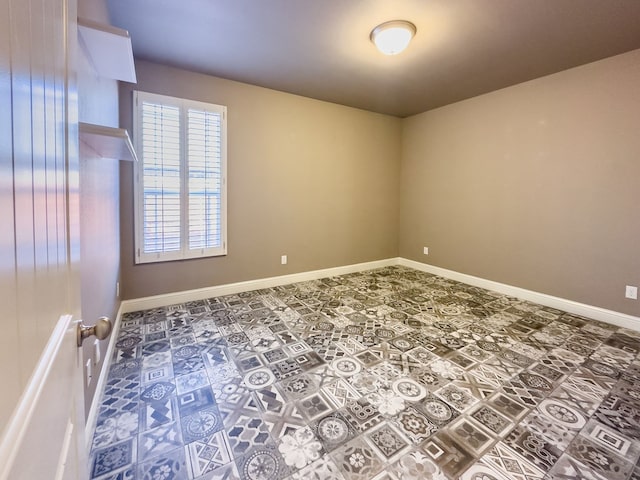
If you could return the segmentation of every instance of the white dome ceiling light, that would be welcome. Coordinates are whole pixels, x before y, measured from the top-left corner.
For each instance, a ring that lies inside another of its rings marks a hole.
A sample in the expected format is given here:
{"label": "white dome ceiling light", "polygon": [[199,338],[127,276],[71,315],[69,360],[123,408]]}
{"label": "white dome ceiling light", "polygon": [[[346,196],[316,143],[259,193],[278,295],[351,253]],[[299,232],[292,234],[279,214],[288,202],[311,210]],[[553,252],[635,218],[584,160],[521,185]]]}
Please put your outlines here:
{"label": "white dome ceiling light", "polygon": [[403,20],[396,20],[383,23],[373,29],[370,35],[370,39],[376,46],[380,52],[386,55],[397,55],[406,49],[417,30],[413,23]]}

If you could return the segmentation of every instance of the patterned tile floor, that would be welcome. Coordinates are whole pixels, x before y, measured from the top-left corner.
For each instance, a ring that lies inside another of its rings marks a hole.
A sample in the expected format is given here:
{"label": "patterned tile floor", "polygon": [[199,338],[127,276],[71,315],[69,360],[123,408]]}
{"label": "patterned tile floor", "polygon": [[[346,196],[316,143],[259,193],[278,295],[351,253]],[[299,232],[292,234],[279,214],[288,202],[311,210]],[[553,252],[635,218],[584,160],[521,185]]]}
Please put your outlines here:
{"label": "patterned tile floor", "polygon": [[406,268],[389,268],[216,298],[124,315],[101,406],[91,454],[91,478],[128,480],[211,479],[273,480],[278,479],[476,479],[480,480],[585,479],[640,479],[640,334]]}

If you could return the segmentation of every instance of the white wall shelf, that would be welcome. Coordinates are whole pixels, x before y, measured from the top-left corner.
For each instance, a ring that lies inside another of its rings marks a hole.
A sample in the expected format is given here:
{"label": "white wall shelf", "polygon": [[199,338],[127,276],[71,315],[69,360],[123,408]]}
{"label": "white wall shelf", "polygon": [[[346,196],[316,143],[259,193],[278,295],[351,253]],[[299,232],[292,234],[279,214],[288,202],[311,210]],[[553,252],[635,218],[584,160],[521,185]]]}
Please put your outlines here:
{"label": "white wall shelf", "polygon": [[78,32],[80,43],[97,75],[101,77],[124,81],[136,84],[136,77],[131,40],[128,31],[113,26],[101,24],[90,20],[78,18]]}
{"label": "white wall shelf", "polygon": [[79,135],[80,141],[97,153],[100,157],[110,159],[132,161],[138,160],[130,138],[126,129],[91,124],[79,122]]}

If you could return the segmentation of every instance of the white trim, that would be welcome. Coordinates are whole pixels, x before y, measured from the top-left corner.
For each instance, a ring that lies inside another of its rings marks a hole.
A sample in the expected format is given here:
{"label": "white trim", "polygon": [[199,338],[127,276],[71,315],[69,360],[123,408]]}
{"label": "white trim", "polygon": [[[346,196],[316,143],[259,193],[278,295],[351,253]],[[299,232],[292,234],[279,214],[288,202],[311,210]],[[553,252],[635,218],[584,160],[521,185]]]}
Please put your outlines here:
{"label": "white trim", "polygon": [[461,282],[543,305],[574,314],[597,320],[624,328],[640,331],[640,317],[630,315],[545,294],[481,278],[404,258],[399,258],[398,265],[404,266]]}
{"label": "white trim", "polygon": [[177,304],[219,296],[295,283],[396,265],[404,266],[476,286],[571,313],[633,330],[640,331],[640,317],[634,316],[533,291],[485,279],[400,257],[376,261],[273,277],[247,281],[141,298],[122,301],[118,316],[124,313]]}
{"label": "white trim", "polygon": [[[140,154],[140,160],[134,164],[134,260],[136,264],[153,263],[207,257],[223,256],[227,254],[227,132],[227,106],[140,91],[135,90],[133,94],[133,117],[134,121],[133,134],[136,149]],[[180,145],[179,161],[180,189],[180,249],[175,251],[161,251],[153,253],[144,253],[144,178],[145,162],[143,144],[143,114],[142,110],[144,102],[178,109],[178,137]],[[189,147],[189,113],[192,109],[220,115],[220,246],[192,250],[189,246],[189,198],[190,192],[188,175],[191,164],[188,153]]]}
{"label": "white trim", "polygon": [[93,437],[96,426],[99,409],[104,391],[106,382],[108,377],[109,368],[111,364],[117,338],[118,338],[122,314],[123,302],[121,302],[114,322],[112,331],[110,335],[106,351],[103,356],[103,361],[98,379],[95,387],[94,394],[89,410],[85,424],[85,433],[86,451],[90,452],[92,447]]}
{"label": "white trim", "polygon": [[[640,318],[618,312],[516,287],[400,257],[376,261],[253,280],[166,294],[122,301],[119,308],[105,356],[86,424],[87,451],[90,450],[98,411],[120,327],[123,313],[149,309],[219,296],[313,280],[397,265],[411,268],[525,300],[622,327],[640,331]],[[0,449],[0,465],[6,465],[5,448],[9,438],[8,433]],[[14,417],[22,415],[23,410],[16,410]]]}
{"label": "white trim", "polygon": [[234,283],[185,291],[122,301],[121,312],[124,313],[172,305],[219,296],[232,294],[265,288],[269,288],[288,284],[313,280],[390,266],[398,265],[398,257],[388,259],[318,270],[260,279]]}
{"label": "white trim", "polygon": [[65,338],[67,330],[72,319],[72,315],[64,315],[59,318],[49,339],[14,411],[3,433],[3,437],[0,441],[0,479],[5,479],[13,466],[14,461],[41,395],[44,386],[51,371],[56,356]]}

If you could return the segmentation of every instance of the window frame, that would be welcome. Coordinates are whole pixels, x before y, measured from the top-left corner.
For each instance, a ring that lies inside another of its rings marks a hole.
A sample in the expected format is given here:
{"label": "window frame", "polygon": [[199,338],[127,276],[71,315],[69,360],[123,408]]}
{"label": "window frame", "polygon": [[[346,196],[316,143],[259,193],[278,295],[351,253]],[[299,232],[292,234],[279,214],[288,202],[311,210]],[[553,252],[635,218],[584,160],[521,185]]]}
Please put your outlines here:
{"label": "window frame", "polygon": [[[133,94],[133,129],[134,143],[140,161],[134,163],[134,264],[141,264],[223,256],[227,254],[227,110],[226,106],[135,90]],[[144,159],[142,125],[142,105],[144,101],[179,108],[180,170],[180,250],[145,253],[143,248],[144,242],[144,188],[143,181]],[[190,109],[221,114],[220,153],[220,228],[221,245],[217,247],[189,249],[189,203],[188,142],[189,130],[188,113]]]}

